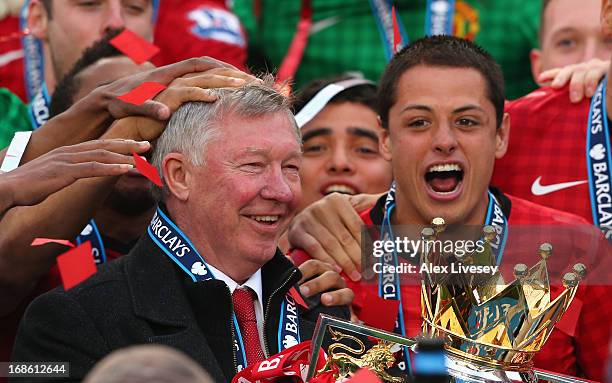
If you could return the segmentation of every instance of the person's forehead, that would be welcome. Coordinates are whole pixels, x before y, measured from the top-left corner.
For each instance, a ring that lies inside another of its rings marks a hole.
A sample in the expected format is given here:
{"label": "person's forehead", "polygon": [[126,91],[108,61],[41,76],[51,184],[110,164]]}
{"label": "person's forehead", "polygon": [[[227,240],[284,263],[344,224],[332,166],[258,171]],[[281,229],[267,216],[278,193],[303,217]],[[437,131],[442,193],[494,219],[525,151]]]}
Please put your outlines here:
{"label": "person's forehead", "polygon": [[[79,5],[79,0],[47,0],[50,4],[52,11],[60,10],[66,7],[73,7]],[[128,1],[124,0],[99,0],[100,3],[105,4],[110,4],[114,3],[122,5],[131,2],[137,2],[142,5],[146,5],[148,7],[152,7],[154,0],[132,0]]]}
{"label": "person's forehead", "polygon": [[222,119],[218,128],[221,135],[221,140],[225,143],[219,147],[223,151],[237,153],[254,153],[256,149],[273,149],[279,147],[282,143],[291,142],[295,142],[299,148],[298,139],[298,135],[295,124],[288,113],[283,111],[269,113],[255,117],[247,117],[235,115],[227,116]]}
{"label": "person's forehead", "polygon": [[303,133],[314,128],[326,127],[332,129],[334,133],[344,133],[348,127],[357,125],[361,127],[368,128],[375,130],[377,126],[376,121],[377,113],[369,107],[360,103],[347,101],[337,103],[331,103],[327,105],[310,121],[301,128]]}
{"label": "person's forehead", "polygon": [[89,66],[79,73],[76,78],[79,84],[78,94],[87,94],[99,86],[110,83],[121,78],[148,70],[154,67],[149,63],[138,65],[129,58],[125,56],[115,56],[117,57],[102,58],[95,63]]}
{"label": "person's forehead", "polygon": [[580,30],[589,29],[593,31],[599,31],[600,21],[601,0],[551,0],[547,6],[543,16],[542,35],[546,37],[551,35],[558,31],[565,29],[573,29]]}
{"label": "person's forehead", "polygon": [[476,103],[490,102],[487,97],[487,83],[485,77],[476,68],[444,67],[438,66],[418,65],[407,70],[401,76],[396,89],[396,104],[427,103],[436,106],[445,101],[453,103],[469,102]]}

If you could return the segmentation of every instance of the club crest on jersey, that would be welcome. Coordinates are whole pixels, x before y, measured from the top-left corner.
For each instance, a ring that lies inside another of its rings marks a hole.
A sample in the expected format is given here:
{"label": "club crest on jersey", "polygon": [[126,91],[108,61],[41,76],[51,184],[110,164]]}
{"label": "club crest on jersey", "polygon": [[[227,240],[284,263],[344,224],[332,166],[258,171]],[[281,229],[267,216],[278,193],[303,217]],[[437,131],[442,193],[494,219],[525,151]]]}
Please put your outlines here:
{"label": "club crest on jersey", "polygon": [[187,18],[195,23],[190,29],[191,33],[202,39],[210,39],[219,41],[224,43],[245,47],[245,39],[242,33],[239,20],[237,16],[225,10],[203,6],[192,11],[187,14]]}
{"label": "club crest on jersey", "polygon": [[453,35],[468,40],[473,41],[476,37],[477,33],[480,31],[479,16],[478,10],[464,1],[458,0],[455,4],[455,13],[453,21]]}

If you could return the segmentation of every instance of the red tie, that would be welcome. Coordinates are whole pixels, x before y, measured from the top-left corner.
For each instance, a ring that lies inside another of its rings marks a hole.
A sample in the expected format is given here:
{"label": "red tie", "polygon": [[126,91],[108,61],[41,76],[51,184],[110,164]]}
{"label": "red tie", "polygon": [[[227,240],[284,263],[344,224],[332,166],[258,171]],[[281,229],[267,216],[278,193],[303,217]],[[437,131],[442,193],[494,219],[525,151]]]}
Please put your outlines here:
{"label": "red tie", "polygon": [[254,303],[254,293],[249,287],[243,288],[236,288],[232,296],[234,307],[234,311],[238,322],[247,359],[248,366],[251,366],[264,360],[265,357],[261,347],[257,325]]}

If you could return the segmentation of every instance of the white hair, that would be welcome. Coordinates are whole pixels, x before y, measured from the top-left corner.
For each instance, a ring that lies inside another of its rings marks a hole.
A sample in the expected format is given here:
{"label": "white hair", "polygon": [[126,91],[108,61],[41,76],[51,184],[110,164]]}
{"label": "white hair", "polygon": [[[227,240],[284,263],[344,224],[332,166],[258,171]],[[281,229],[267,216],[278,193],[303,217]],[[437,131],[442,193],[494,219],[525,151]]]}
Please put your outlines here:
{"label": "white hair", "polygon": [[0,3],[0,21],[4,18],[9,16],[13,16],[18,17],[21,9],[26,1],[24,0],[2,0]]}
{"label": "white hair", "polygon": [[[289,100],[271,86],[271,79],[266,79],[264,84],[251,83],[239,88],[222,88],[209,90],[217,96],[217,100],[211,103],[203,102],[189,102],[181,105],[171,117],[166,128],[156,143],[152,156],[152,163],[158,170],[163,176],[162,166],[163,160],[169,153],[182,153],[193,164],[197,166],[204,166],[204,154],[208,145],[221,136],[221,122],[228,117],[254,118],[270,114],[285,113],[294,126],[297,141],[301,144],[301,134],[290,108]],[[163,199],[158,189],[154,187],[154,194],[158,200]]]}

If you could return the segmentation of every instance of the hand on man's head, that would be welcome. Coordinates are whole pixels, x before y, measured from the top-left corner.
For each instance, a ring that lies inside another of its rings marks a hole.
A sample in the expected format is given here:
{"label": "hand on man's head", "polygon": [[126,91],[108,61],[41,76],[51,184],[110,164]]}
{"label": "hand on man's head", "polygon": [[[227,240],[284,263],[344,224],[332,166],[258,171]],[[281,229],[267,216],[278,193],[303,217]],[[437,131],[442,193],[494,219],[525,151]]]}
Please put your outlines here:
{"label": "hand on man's head", "polygon": [[[88,113],[98,113],[103,112],[109,114],[114,120],[130,116],[146,116],[158,120],[167,120],[172,112],[171,107],[158,100],[149,100],[139,106],[121,101],[117,97],[131,91],[145,82],[156,82],[168,86],[181,77],[190,78],[198,78],[207,75],[206,80],[200,79],[182,83],[187,88],[191,87],[212,88],[230,86],[236,86],[234,78],[249,79],[256,79],[254,77],[239,71],[234,67],[221,61],[209,57],[193,58],[169,65],[153,69],[117,80],[110,84],[99,87],[74,105],[73,110]],[[194,93],[193,89],[187,89],[184,91]],[[203,98],[204,92],[198,92],[199,96]],[[208,99],[212,98],[208,94]]]}
{"label": "hand on man's head", "polygon": [[[214,67],[196,72],[190,72],[174,79],[168,84],[168,88],[163,91],[152,100],[146,102],[140,106],[125,103],[117,99],[112,102],[117,104],[119,108],[127,108],[119,110],[123,113],[130,108],[125,105],[130,105],[137,108],[142,107],[143,113],[136,113],[117,122],[113,128],[115,132],[108,137],[126,137],[134,139],[151,141],[157,139],[164,129],[166,124],[165,120],[184,103],[192,101],[213,102],[217,99],[215,95],[207,89],[238,87],[253,81],[262,81],[255,77],[231,67],[222,67]],[[163,118],[159,115],[144,114],[144,110],[151,111],[147,107],[156,108],[160,105],[163,109]],[[122,114],[116,114],[112,116],[119,119]],[[141,81],[150,81],[151,79],[147,77]],[[135,76],[139,76],[150,72],[145,72]],[[175,73],[183,72],[177,70]]]}

